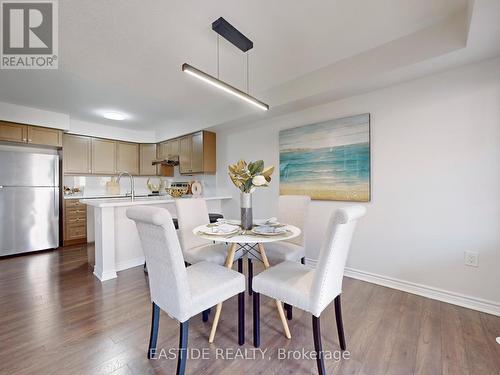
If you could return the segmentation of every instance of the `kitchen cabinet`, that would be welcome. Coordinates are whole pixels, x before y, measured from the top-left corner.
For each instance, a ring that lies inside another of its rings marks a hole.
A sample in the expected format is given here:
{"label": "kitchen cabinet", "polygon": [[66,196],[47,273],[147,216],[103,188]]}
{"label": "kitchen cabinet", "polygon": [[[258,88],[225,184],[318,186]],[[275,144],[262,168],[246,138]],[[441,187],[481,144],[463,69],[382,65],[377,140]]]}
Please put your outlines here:
{"label": "kitchen cabinet", "polygon": [[157,146],[159,147],[158,152],[158,158],[160,159],[164,159],[168,157],[169,155],[176,156],[174,155],[179,155],[179,146],[180,140],[178,139],[173,139],[161,143]]}
{"label": "kitchen cabinet", "polygon": [[100,174],[113,175],[117,173],[116,162],[116,141],[104,139],[92,138],[92,150],[91,154],[92,166],[92,174]]}
{"label": "kitchen cabinet", "polygon": [[145,176],[153,176],[157,174],[157,166],[152,164],[153,161],[156,160],[157,154],[157,144],[140,144],[139,149],[139,162],[140,160],[139,174]]}
{"label": "kitchen cabinet", "polygon": [[182,175],[182,173],[192,173],[191,163],[192,143],[191,136],[189,135],[180,139],[179,162],[179,171]]}
{"label": "kitchen cabinet", "polygon": [[81,136],[76,135],[64,134],[63,139],[63,169],[64,173],[73,174],[88,174],[92,172],[91,159],[91,137]]}
{"label": "kitchen cabinet", "polygon": [[28,137],[27,142],[30,144],[51,146],[58,147],[62,147],[62,139],[63,135],[61,130],[55,129],[45,128],[33,126],[28,126]]}
{"label": "kitchen cabinet", "polygon": [[0,122],[0,140],[5,141],[12,142],[16,142],[27,143],[27,138],[28,126],[26,125],[19,124],[1,121]]}
{"label": "kitchen cabinet", "polygon": [[64,199],[63,222],[63,242],[64,246],[78,244],[87,242],[87,209],[85,205],[80,203],[77,199]]}
{"label": "kitchen cabinet", "polygon": [[10,142],[26,143],[36,145],[59,147],[62,147],[62,131],[57,129],[47,128],[9,122],[0,121],[0,140]]}
{"label": "kitchen cabinet", "polygon": [[179,154],[180,140],[178,139],[172,139],[174,140],[170,140],[167,142],[168,144],[167,148],[168,152],[169,155],[178,156]]}
{"label": "kitchen cabinet", "polygon": [[179,161],[180,165],[179,169],[181,174],[186,174],[203,173],[212,174],[216,172],[216,137],[215,133],[206,131],[201,131],[181,138],[179,145]]}
{"label": "kitchen cabinet", "polygon": [[134,143],[122,142],[116,142],[116,171],[121,172],[126,171],[133,175],[139,175],[139,145]]}

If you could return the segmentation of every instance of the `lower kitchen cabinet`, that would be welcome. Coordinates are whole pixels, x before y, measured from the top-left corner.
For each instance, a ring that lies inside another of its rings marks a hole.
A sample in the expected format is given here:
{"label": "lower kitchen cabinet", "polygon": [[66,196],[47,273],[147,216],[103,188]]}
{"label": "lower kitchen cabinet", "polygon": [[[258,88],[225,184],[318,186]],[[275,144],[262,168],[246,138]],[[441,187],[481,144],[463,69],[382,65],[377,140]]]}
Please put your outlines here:
{"label": "lower kitchen cabinet", "polygon": [[63,242],[64,246],[86,243],[87,241],[87,209],[86,205],[82,204],[76,199],[64,199],[63,220]]}

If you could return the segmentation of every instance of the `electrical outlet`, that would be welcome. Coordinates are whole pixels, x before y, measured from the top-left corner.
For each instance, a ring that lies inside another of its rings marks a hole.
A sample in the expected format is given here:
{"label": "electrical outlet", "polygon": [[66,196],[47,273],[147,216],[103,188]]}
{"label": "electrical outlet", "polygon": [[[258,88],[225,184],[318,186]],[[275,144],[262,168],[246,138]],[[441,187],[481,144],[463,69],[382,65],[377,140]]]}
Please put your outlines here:
{"label": "electrical outlet", "polygon": [[464,263],[466,266],[477,267],[479,266],[479,255],[477,252],[469,251],[465,251],[464,254]]}

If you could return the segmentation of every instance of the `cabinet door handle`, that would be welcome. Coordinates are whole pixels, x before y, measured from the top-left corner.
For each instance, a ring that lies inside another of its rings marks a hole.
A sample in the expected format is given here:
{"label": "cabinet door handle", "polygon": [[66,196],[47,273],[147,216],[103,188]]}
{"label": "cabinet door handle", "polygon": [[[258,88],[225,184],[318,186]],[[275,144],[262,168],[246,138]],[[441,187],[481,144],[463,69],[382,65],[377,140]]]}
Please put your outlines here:
{"label": "cabinet door handle", "polygon": [[22,141],[25,142],[28,140],[25,138],[23,138]]}
{"label": "cabinet door handle", "polygon": [[28,143],[31,143],[32,141],[32,139],[28,139]]}

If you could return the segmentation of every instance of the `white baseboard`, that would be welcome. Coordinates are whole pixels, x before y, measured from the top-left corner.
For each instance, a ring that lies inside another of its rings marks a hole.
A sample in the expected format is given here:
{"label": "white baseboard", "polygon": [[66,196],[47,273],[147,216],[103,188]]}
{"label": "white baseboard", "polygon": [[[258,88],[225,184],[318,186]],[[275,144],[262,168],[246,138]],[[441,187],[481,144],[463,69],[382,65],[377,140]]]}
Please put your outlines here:
{"label": "white baseboard", "polygon": [[[347,267],[346,266],[344,274],[345,276],[375,284],[395,289],[414,294],[433,299],[452,304],[471,309],[495,315],[500,317],[500,303],[473,297],[428,286],[407,281],[385,276],[375,274]],[[308,259],[306,263],[310,264]]]}
{"label": "white baseboard", "polygon": [[144,255],[140,257],[134,258],[126,261],[118,262],[116,263],[115,268],[116,266],[116,271],[120,271],[134,267],[145,264],[145,260]]}

